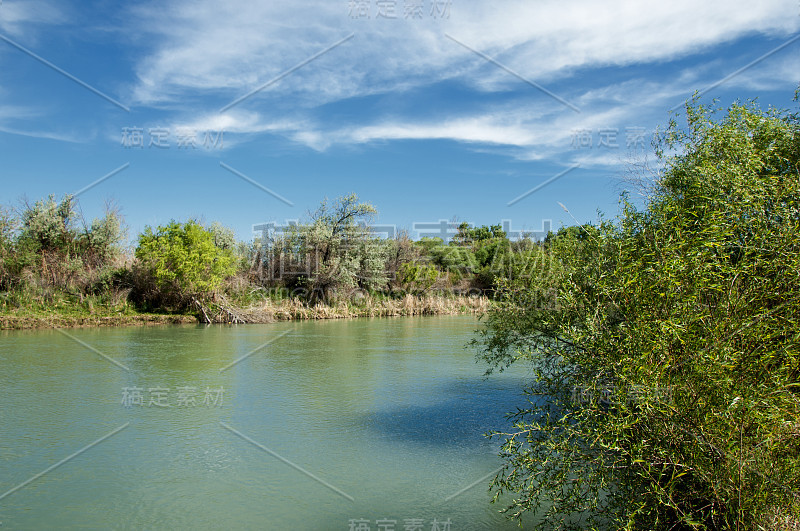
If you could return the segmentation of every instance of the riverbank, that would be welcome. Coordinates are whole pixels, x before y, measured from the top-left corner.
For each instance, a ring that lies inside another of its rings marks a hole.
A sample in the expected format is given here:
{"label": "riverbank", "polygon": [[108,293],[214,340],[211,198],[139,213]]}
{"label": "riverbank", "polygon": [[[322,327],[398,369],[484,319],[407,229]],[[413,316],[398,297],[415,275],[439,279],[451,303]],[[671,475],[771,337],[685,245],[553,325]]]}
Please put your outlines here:
{"label": "riverbank", "polygon": [[196,316],[180,314],[143,314],[121,315],[93,315],[85,316],[67,315],[56,312],[41,314],[29,314],[24,312],[5,314],[0,314],[0,330],[13,330],[45,328],[73,328],[96,327],[112,327],[142,325],[187,324],[199,322]]}
{"label": "riverbank", "polygon": [[367,297],[357,301],[340,301],[330,304],[309,305],[299,299],[267,300],[241,308],[226,304],[211,305],[202,311],[181,313],[137,313],[129,307],[124,310],[95,306],[90,309],[80,303],[73,306],[60,304],[48,309],[17,308],[0,314],[0,330],[26,329],[136,326],[209,322],[215,324],[251,324],[293,320],[339,319],[367,317],[398,317],[409,316],[474,314],[486,312],[490,305],[489,298],[482,296],[448,295],[408,295],[397,299],[379,299]]}

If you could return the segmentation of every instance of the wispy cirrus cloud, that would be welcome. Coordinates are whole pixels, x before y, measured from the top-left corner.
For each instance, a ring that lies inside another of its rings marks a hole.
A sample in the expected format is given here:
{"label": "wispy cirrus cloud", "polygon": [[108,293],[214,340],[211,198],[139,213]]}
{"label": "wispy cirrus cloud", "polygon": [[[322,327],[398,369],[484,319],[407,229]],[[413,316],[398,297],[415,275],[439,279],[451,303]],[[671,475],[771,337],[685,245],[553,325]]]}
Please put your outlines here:
{"label": "wispy cirrus cloud", "polygon": [[[38,122],[45,113],[40,109],[22,105],[0,105],[0,131],[7,133],[35,138],[41,138],[76,143],[81,142],[86,140],[86,138],[74,133],[67,133],[50,129],[43,129],[39,127],[30,125]],[[4,96],[4,91],[0,87],[0,97]]]}
{"label": "wispy cirrus cloud", "polygon": [[0,5],[0,31],[17,37],[24,33],[28,33],[31,28],[36,26],[62,23],[68,18],[61,7],[55,3],[43,0],[4,0]]}
{"label": "wispy cirrus cloud", "polygon": [[[558,160],[563,166],[580,162],[582,167],[619,165],[621,159],[627,158],[627,129],[645,129],[645,137],[637,148],[649,149],[653,133],[652,124],[667,123],[669,105],[689,98],[684,86],[700,78],[688,70],[679,72],[669,83],[652,79],[634,79],[587,88],[574,100],[588,111],[580,114],[564,112],[556,105],[515,99],[508,102],[498,102],[451,112],[440,112],[435,116],[415,116],[379,115],[363,119],[354,124],[320,119],[310,112],[299,114],[274,115],[239,109],[226,114],[210,113],[198,119],[176,122],[172,127],[199,130],[223,130],[228,133],[256,138],[259,133],[279,135],[317,151],[323,151],[343,146],[360,146],[391,141],[444,140],[467,144],[477,151],[500,152],[521,161]],[[592,150],[576,149],[575,138],[581,131],[595,136]],[[597,145],[597,134],[603,130],[615,133],[613,149],[603,149]],[[764,73],[755,70],[735,82],[747,86]],[[785,67],[780,63],[768,69],[784,73]]]}
{"label": "wispy cirrus cloud", "polygon": [[352,31],[357,38],[271,88],[271,94],[291,95],[294,102],[312,106],[328,101],[386,91],[395,91],[457,77],[484,91],[506,90],[518,81],[444,37],[445,31],[474,48],[490,54],[524,76],[543,82],[571,76],[582,69],[670,60],[751,34],[789,34],[797,30],[796,7],[783,0],[767,0],[758,3],[678,0],[671,2],[649,2],[618,0],[600,3],[583,0],[568,2],[453,2],[449,20],[394,20],[354,20],[349,17],[346,3],[263,4],[237,0],[223,3],[207,0],[176,3],[156,11],[141,6],[133,10],[140,30],[151,36],[152,50],[137,65],[138,82],[134,89],[135,98],[144,103],[170,100],[189,90],[206,90],[221,96],[232,96],[274,76]]}
{"label": "wispy cirrus cloud", "polygon": [[[599,69],[665,63],[696,54],[749,35],[787,36],[800,29],[793,5],[784,0],[766,0],[760,3],[678,0],[671,2],[612,1],[600,4],[588,0],[502,3],[452,1],[449,19],[404,20],[400,12],[397,20],[353,20],[345,3],[255,4],[239,0],[224,3],[204,0],[174,3],[155,12],[146,4],[131,9],[137,29],[148,36],[149,50],[135,66],[137,77],[131,95],[141,105],[161,106],[174,112],[176,126],[246,135],[277,134],[321,152],[337,145],[357,145],[396,140],[451,140],[483,149],[503,149],[517,159],[534,160],[557,156],[572,160],[570,141],[575,130],[665,122],[665,110],[691,96],[692,91],[718,79],[724,69],[714,61],[675,69],[666,80],[633,74],[627,79],[603,81]],[[480,102],[448,109],[394,107],[410,93],[425,91],[443,82],[453,82],[471,91]],[[351,32],[356,36],[225,113],[213,111],[293,67]],[[742,76],[734,83],[759,85],[757,71],[788,77],[797,61],[796,54]],[[551,98],[520,81],[522,76],[549,86],[586,112],[576,115]],[[519,74],[518,78],[445,37],[446,32]],[[330,113],[328,108],[337,105],[358,107],[349,114]],[[373,97],[379,102],[371,107],[358,102]],[[590,84],[583,76],[592,71]]]}
{"label": "wispy cirrus cloud", "polygon": [[[586,90],[576,101],[592,111],[580,114],[564,112],[556,105],[515,99],[505,102],[495,102],[463,109],[433,113],[428,116],[411,115],[379,114],[350,123],[321,119],[310,112],[278,116],[240,109],[226,114],[208,114],[197,120],[178,121],[173,127],[200,130],[224,130],[233,134],[254,135],[261,133],[278,134],[318,151],[324,151],[339,146],[365,146],[371,143],[401,140],[446,140],[468,144],[480,151],[495,149],[521,160],[539,160],[560,155],[566,165],[580,155],[573,150],[573,137],[578,130],[596,131],[615,127],[624,131],[626,126],[642,126],[654,119],[666,119],[665,104],[682,96],[680,84],[661,84],[654,81],[633,80]],[[610,160],[595,156],[593,160]]]}
{"label": "wispy cirrus cloud", "polygon": [[0,131],[16,135],[37,138],[61,141],[63,142],[78,143],[85,142],[86,139],[82,136],[78,134],[66,134],[47,130],[23,129],[12,127],[0,123]]}

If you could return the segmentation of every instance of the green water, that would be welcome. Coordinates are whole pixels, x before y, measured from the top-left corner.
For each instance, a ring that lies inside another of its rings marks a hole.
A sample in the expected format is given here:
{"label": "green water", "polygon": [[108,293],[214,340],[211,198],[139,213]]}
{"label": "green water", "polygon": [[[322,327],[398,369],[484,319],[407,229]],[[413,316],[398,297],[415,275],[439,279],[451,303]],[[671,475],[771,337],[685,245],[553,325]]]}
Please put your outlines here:
{"label": "green water", "polygon": [[[478,322],[469,316],[281,323],[232,327],[189,326],[69,330],[70,338],[54,330],[0,334],[0,529],[350,529],[351,520],[367,521],[370,529],[403,529],[409,519],[421,519],[425,531],[450,519],[450,529],[518,529],[489,504],[488,476],[498,468],[497,443],[482,437],[487,430],[508,425],[503,414],[524,403],[520,390],[527,375],[519,369],[484,379],[472,351],[464,348]],[[86,450],[10,493],[12,489],[82,449]],[[136,390],[141,388],[142,405],[135,402]],[[394,527],[379,525],[381,520],[395,521]],[[100,352],[124,366],[120,367],[100,356]]]}

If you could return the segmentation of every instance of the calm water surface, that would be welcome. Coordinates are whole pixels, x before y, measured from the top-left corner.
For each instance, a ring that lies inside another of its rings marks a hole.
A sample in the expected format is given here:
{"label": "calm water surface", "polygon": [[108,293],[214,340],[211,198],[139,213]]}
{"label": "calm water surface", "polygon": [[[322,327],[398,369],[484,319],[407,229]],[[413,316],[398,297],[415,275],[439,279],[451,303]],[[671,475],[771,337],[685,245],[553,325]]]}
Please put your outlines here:
{"label": "calm water surface", "polygon": [[[182,326],[111,329],[67,330],[71,338],[53,330],[1,333],[0,346],[0,529],[349,529],[351,520],[367,522],[372,530],[381,529],[380,520],[393,520],[398,531],[411,519],[421,519],[424,531],[450,519],[450,529],[518,529],[489,504],[488,478],[498,468],[497,443],[482,436],[487,430],[508,426],[503,414],[525,403],[520,390],[528,375],[520,368],[483,379],[484,366],[474,363],[474,352],[464,348],[477,324],[472,316],[279,323],[231,327]],[[7,492],[84,448],[80,453],[15,491]],[[103,359],[101,352],[126,368]]]}

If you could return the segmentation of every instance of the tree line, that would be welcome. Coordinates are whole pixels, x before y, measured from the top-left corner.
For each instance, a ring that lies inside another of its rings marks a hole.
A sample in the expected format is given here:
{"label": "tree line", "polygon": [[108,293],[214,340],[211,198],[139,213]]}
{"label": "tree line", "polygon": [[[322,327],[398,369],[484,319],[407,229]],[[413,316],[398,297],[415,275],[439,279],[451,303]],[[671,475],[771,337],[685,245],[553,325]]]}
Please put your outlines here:
{"label": "tree line", "polygon": [[492,295],[500,278],[523,276],[544,265],[543,243],[527,239],[510,241],[499,225],[474,227],[462,222],[450,243],[438,238],[411,239],[406,230],[391,238],[380,238],[370,230],[378,210],[352,193],[331,201],[326,199],[302,221],[266,241],[258,237],[249,242],[237,241],[232,230],[217,222],[206,224],[193,219],[147,228],[137,236],[133,250],[125,247],[127,229],[118,209],[111,203],[102,217],[87,223],[76,200],[72,196],[53,197],[0,210],[0,295],[6,310],[38,303],[41,307],[86,303],[151,311],[188,312],[196,310],[195,304],[205,305],[225,301],[239,306],[254,303],[261,297],[298,299],[309,305],[324,304],[366,295],[390,298],[437,293]]}

